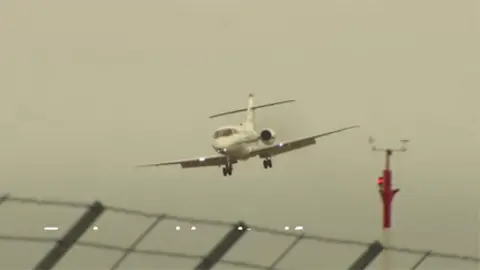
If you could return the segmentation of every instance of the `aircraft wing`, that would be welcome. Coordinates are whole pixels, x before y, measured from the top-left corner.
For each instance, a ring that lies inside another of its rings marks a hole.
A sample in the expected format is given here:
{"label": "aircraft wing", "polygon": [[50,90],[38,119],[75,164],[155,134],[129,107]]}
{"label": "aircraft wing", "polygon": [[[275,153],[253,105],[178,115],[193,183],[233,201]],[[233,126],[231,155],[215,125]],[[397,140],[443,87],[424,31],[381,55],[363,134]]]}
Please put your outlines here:
{"label": "aircraft wing", "polygon": [[[212,166],[220,166],[226,164],[227,160],[225,156],[221,155],[217,155],[213,156],[201,157],[173,161],[154,164],[140,165],[136,167],[154,167],[170,165],[179,165],[183,168],[192,168]],[[238,162],[235,160],[231,160],[229,161],[233,164]]]}
{"label": "aircraft wing", "polygon": [[322,137],[330,135],[351,129],[359,127],[360,126],[352,126],[344,128],[325,133],[319,134],[313,136],[305,137],[299,139],[282,142],[269,146],[261,147],[252,151],[251,152],[251,157],[257,156],[257,155],[261,158],[265,158],[274,156],[285,153],[302,148],[312,145],[316,144],[316,139]]}

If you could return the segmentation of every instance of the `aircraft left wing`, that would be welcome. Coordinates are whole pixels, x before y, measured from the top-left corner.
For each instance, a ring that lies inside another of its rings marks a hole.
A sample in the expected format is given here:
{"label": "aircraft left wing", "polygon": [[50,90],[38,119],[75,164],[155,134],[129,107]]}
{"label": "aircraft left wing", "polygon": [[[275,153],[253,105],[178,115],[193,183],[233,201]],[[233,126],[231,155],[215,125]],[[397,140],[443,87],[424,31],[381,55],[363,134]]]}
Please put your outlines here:
{"label": "aircraft left wing", "polygon": [[299,139],[282,142],[269,146],[261,147],[252,151],[251,152],[251,157],[257,156],[257,155],[261,158],[273,157],[274,156],[295,150],[316,144],[316,139],[322,137],[330,135],[351,129],[360,127],[358,126],[351,126],[329,132],[315,135],[314,136],[304,137]]}
{"label": "aircraft left wing", "polygon": [[[219,166],[223,165],[227,163],[227,160],[225,156],[221,155],[217,155],[213,156],[201,157],[173,161],[154,164],[140,165],[136,167],[154,167],[170,165],[179,165],[183,168],[193,168],[202,167],[215,166]],[[238,162],[235,160],[230,160],[231,165]]]}

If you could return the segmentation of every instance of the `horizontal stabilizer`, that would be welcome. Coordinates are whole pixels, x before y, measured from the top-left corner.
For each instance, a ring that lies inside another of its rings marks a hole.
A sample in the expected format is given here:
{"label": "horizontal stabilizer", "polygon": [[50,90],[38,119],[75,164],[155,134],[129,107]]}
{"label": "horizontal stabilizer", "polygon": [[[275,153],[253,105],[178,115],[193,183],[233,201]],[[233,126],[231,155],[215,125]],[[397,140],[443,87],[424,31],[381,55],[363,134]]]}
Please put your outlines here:
{"label": "horizontal stabilizer", "polygon": [[[282,101],[271,103],[255,106],[252,107],[253,110],[277,105],[294,102],[296,100],[285,100],[283,101]],[[209,118],[214,118],[226,115],[234,114],[242,112],[246,112],[248,109],[249,108],[245,108],[243,109],[239,109],[221,113],[210,116]]]}

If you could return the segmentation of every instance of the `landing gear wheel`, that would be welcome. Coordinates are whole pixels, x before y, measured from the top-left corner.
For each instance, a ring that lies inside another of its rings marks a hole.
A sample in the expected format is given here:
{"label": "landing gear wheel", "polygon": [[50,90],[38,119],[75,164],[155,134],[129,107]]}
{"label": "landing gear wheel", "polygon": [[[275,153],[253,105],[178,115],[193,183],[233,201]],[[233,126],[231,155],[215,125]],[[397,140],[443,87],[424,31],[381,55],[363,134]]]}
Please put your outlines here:
{"label": "landing gear wheel", "polygon": [[232,175],[233,171],[233,167],[231,166],[227,166],[229,167],[223,167],[222,170],[224,176],[231,175]]}
{"label": "landing gear wheel", "polygon": [[263,160],[263,166],[265,169],[270,168],[272,168],[272,163],[271,159],[267,159]]}

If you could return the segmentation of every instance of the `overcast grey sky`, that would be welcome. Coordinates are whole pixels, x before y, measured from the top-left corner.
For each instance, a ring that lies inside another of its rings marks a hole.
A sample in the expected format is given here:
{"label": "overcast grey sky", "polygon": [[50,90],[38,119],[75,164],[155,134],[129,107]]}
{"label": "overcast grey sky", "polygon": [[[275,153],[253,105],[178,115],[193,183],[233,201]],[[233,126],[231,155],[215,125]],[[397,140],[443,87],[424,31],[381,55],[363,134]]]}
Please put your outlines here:
{"label": "overcast grey sky", "polygon": [[[394,181],[402,190],[394,203],[394,244],[478,256],[479,203],[477,174],[480,137],[478,101],[480,96],[480,5],[478,1],[424,0],[385,1],[377,0],[295,1],[5,1],[0,1],[0,164],[1,190],[21,196],[53,197],[87,201],[98,198],[110,204],[161,212],[229,220],[243,219],[254,224],[280,228],[286,225],[302,225],[311,233],[370,241],[381,236],[380,207],[375,181],[383,166],[383,155],[371,153],[366,139],[371,135],[384,145],[395,145],[400,138],[411,138],[411,151],[394,157]],[[320,140],[316,146],[275,158],[273,170],[264,170],[259,159],[237,165],[233,177],[224,178],[218,168],[182,170],[176,166],[144,170],[132,169],[133,165],[211,154],[211,134],[220,124],[241,122],[242,114],[211,121],[207,115],[245,106],[248,92],[254,92],[258,103],[297,98],[297,103],[257,112],[259,124],[277,130],[280,140],[322,132],[358,123],[362,128]],[[2,221],[3,231],[39,233],[45,223],[65,224],[67,214],[72,221],[76,214],[51,212],[44,218],[33,208],[19,212],[18,208],[5,206],[0,212],[11,220]],[[334,249],[322,247],[321,251],[310,249],[306,259],[288,264],[311,269],[325,251],[330,262],[321,265],[331,269],[345,267],[345,257]],[[122,239],[119,229],[110,221],[95,237]],[[418,257],[396,257],[398,268],[411,266]],[[432,260],[425,263],[437,269],[448,263]],[[21,267],[17,263],[2,261],[6,267]],[[362,249],[347,250],[353,259]],[[138,262],[130,267],[145,267],[146,261]],[[1,251],[13,247],[0,243]],[[37,212],[37,217],[19,215]],[[166,249],[175,242],[163,242]],[[476,265],[465,265],[466,269],[476,269]],[[133,221],[127,226],[141,226]]]}

